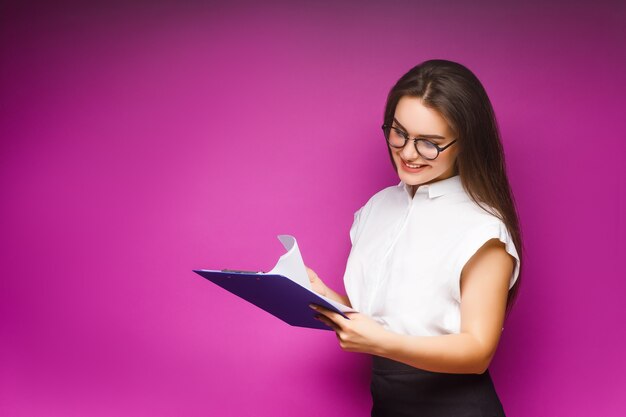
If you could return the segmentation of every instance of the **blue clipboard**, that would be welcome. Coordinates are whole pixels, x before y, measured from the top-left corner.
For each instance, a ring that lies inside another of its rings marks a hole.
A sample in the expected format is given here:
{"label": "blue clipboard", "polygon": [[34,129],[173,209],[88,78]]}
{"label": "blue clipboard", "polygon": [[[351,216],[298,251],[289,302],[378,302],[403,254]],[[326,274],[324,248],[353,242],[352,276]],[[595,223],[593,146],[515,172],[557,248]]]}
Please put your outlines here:
{"label": "blue clipboard", "polygon": [[328,326],[314,318],[318,313],[310,308],[308,304],[316,304],[336,312],[349,319],[346,315],[330,304],[314,292],[304,287],[282,275],[246,271],[226,270],[192,270],[196,273],[226,290],[251,303],[289,324],[293,326],[312,328],[333,331]]}

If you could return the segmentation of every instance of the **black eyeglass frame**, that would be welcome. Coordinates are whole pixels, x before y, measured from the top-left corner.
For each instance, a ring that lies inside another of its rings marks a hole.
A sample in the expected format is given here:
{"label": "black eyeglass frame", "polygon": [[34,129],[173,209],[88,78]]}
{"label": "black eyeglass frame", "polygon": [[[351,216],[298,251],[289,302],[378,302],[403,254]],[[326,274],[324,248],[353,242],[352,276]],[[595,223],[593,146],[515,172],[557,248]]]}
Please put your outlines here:
{"label": "black eyeglass frame", "polygon": [[[386,140],[389,145],[394,148],[398,149],[405,148],[407,141],[412,140],[416,151],[421,157],[427,160],[434,160],[438,157],[440,153],[444,151],[452,145],[457,142],[457,138],[443,147],[441,147],[435,143],[427,139],[417,137],[411,138],[407,132],[397,127],[388,124],[384,124],[381,126]],[[417,141],[422,141],[426,142],[434,147],[437,151],[437,155],[433,158],[428,158],[420,153],[417,147]],[[390,143],[389,138],[389,133],[388,129],[393,129],[404,138],[404,142],[402,146],[395,146]]]}

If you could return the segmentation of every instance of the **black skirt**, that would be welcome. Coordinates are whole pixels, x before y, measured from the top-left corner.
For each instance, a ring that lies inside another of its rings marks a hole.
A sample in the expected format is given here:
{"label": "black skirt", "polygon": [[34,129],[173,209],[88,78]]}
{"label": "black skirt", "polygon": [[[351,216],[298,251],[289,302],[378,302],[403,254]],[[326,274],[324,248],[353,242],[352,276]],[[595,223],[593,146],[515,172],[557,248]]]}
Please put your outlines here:
{"label": "black skirt", "polygon": [[371,417],[412,417],[416,416],[425,417],[437,416],[454,417],[505,417],[504,412],[488,371],[482,374],[451,374],[426,371],[383,357],[373,356],[371,383],[370,387],[373,401],[373,406],[371,412]]}

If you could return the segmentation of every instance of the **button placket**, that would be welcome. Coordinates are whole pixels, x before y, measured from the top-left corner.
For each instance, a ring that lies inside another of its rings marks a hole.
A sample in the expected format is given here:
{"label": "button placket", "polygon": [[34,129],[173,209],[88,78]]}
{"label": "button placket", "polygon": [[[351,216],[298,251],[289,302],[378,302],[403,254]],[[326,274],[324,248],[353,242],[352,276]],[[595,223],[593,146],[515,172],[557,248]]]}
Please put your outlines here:
{"label": "button placket", "polygon": [[386,268],[387,261],[393,250],[399,238],[406,226],[413,210],[416,195],[412,198],[407,194],[409,202],[403,221],[391,241],[384,255],[381,259],[379,265],[379,270],[377,274],[376,284],[374,290],[370,293],[368,310],[371,314],[375,311],[373,310],[376,301],[381,302],[381,297],[380,290],[385,282],[383,278],[386,274]]}

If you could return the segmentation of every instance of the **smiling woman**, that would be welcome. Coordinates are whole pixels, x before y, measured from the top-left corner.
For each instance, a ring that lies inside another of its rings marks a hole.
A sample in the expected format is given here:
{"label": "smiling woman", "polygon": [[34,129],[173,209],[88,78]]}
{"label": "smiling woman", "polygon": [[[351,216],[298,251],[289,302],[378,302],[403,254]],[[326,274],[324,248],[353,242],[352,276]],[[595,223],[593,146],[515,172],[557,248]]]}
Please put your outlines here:
{"label": "smiling woman", "polygon": [[312,269],[308,271],[315,290],[356,309],[360,313],[348,313],[349,319],[318,306],[311,306],[320,313],[318,318],[334,330],[343,350],[373,354],[371,389],[373,401],[372,416],[504,416],[504,411],[487,369],[497,348],[507,309],[511,307],[520,280],[521,242],[517,216],[506,173],[503,153],[493,109],[484,89],[472,72],[460,64],[444,60],[431,60],[414,67],[398,81],[389,93],[382,126],[392,164],[400,179],[400,184],[381,190],[356,212],[350,234],[352,245],[344,277],[347,296],[343,296],[328,288]]}
{"label": "smiling woman", "polygon": [[[425,106],[420,97],[403,96],[399,101],[396,108],[396,114],[391,125],[383,124],[383,129],[390,147],[391,154],[396,167],[400,167],[398,174],[401,180],[411,185],[411,196],[415,192],[417,184],[426,184],[451,177],[456,173],[455,163],[457,152],[454,148],[444,153],[444,151],[456,143],[453,133],[445,120],[440,116],[438,112]],[[438,134],[414,133],[415,139],[410,139],[409,132],[443,132]],[[414,146],[405,146],[411,142],[415,143]],[[402,125],[399,120],[403,121]]]}

